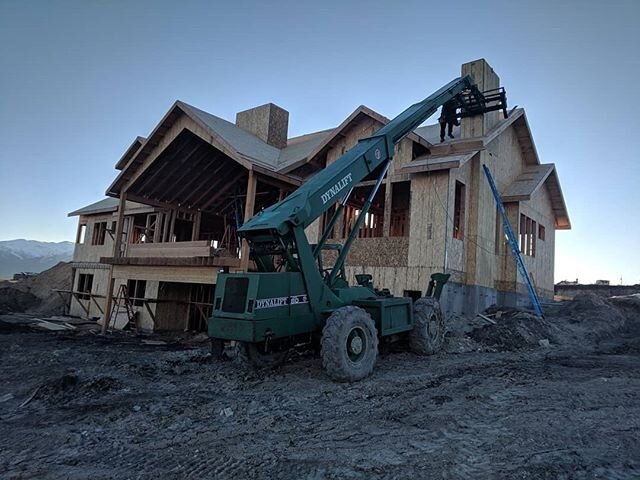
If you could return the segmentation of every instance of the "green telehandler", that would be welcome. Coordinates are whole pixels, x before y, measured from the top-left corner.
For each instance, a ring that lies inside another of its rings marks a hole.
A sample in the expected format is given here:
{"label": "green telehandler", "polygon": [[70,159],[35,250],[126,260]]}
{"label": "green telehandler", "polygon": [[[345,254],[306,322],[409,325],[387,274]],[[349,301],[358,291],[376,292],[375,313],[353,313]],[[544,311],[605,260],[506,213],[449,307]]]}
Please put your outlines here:
{"label": "green telehandler", "polygon": [[[374,289],[370,275],[357,275],[356,285],[349,285],[344,270],[345,259],[392,161],[395,145],[422,123],[447,101],[455,100],[463,117],[500,109],[506,113],[506,98],[503,93],[498,101],[488,101],[469,75],[452,81],[421,102],[414,104],[369,137],[362,140],[338,159],[312,177],[288,197],[253,216],[237,231],[248,243],[256,271],[219,274],[214,294],[212,314],[208,322],[208,334],[212,342],[212,353],[221,356],[225,341],[235,341],[236,354],[256,367],[272,365],[280,361],[293,345],[309,341],[319,347],[323,366],[329,376],[338,381],[357,381],[369,375],[373,370],[381,341],[388,342],[407,337],[412,350],[421,355],[433,354],[441,348],[445,333],[445,320],[437,299],[449,275],[434,274],[427,296],[414,301],[410,298],[392,296],[387,290]],[[327,243],[331,231],[340,217],[354,186],[375,171],[380,172],[372,190],[343,245]],[[317,244],[309,244],[304,230],[337,203],[336,209]],[[333,250],[333,265],[323,265],[322,251]]]}

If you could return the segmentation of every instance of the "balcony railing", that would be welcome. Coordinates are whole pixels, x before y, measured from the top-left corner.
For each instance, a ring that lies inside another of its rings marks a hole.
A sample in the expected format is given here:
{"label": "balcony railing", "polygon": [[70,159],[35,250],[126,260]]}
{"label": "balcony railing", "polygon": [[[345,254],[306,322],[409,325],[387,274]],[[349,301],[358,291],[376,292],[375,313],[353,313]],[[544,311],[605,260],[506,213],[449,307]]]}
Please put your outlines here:
{"label": "balcony railing", "polygon": [[125,255],[120,257],[101,257],[99,262],[112,265],[167,266],[213,266],[239,268],[240,260],[236,252],[213,247],[211,240],[158,243],[127,244]]}
{"label": "balcony railing", "polygon": [[126,257],[147,257],[166,258],[189,257],[205,257],[214,256],[215,250],[209,241],[205,240],[201,241],[174,242],[166,243],[149,243],[131,244],[127,246]]}

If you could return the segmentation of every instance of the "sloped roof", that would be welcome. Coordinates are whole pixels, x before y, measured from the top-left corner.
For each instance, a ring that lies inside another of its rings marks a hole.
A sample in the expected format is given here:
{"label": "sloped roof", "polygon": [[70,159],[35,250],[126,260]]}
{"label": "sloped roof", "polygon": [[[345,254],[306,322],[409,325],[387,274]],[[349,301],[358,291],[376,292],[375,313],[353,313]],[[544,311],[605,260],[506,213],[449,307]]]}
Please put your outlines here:
{"label": "sloped roof", "polygon": [[[92,215],[115,212],[118,208],[119,203],[119,199],[109,197],[68,213],[68,217],[84,215]],[[136,202],[127,201],[125,210],[141,208],[147,208],[147,206]]]}
{"label": "sloped roof", "polygon": [[[176,101],[147,139],[138,136],[116,165],[123,170],[106,192],[110,195],[116,195],[124,183],[131,178],[164,136],[172,123],[184,113],[205,131],[199,136],[246,168],[260,169],[262,173],[295,181],[294,177],[285,174],[307,163],[331,145],[334,140],[344,133],[358,117],[367,116],[385,125],[389,119],[363,105],[359,106],[337,127],[289,139],[286,147],[280,150],[232,123],[181,101]],[[508,118],[501,121],[484,137],[475,141],[481,145],[460,152],[451,147],[460,144],[460,127],[454,127],[455,140],[446,142],[443,148],[439,146],[439,123],[418,127],[409,137],[433,150],[434,155],[416,159],[401,169],[405,174],[459,167],[465,163],[508,128],[513,125],[521,147],[525,163],[532,168],[511,186],[507,198],[516,198],[540,187],[548,177],[554,210],[559,220],[557,228],[570,228],[570,223],[555,167],[541,166],[524,109],[514,109]],[[84,208],[111,208],[100,202]],[[84,214],[83,208],[71,214]]]}
{"label": "sloped roof", "polygon": [[315,150],[331,136],[334,129],[329,129],[300,136],[288,139],[287,147],[281,150],[281,152],[278,164],[278,169],[283,169],[297,161],[307,158],[308,155]]}
{"label": "sloped roof", "polygon": [[90,214],[109,213],[117,210],[119,202],[119,199],[115,198],[107,198],[91,204],[69,213],[68,212],[68,217]]}
{"label": "sloped roof", "polygon": [[571,229],[571,224],[569,219],[556,170],[554,164],[542,164],[534,166],[528,166],[506,189],[501,195],[501,199],[505,202],[528,201],[545,184],[551,199],[552,208],[555,218],[555,228],[560,230],[565,229]]}
{"label": "sloped roof", "polygon": [[[440,143],[440,123],[426,125],[418,128],[413,132],[430,143],[434,145]],[[460,138],[460,126],[454,126],[452,132],[455,138]],[[448,137],[445,137],[445,141],[449,141]]]}
{"label": "sloped roof", "polygon": [[459,168],[471,159],[475,155],[479,152],[478,150],[460,154],[443,155],[435,156],[427,155],[423,157],[419,157],[412,161],[408,164],[399,169],[399,173],[418,173]]}
{"label": "sloped roof", "polygon": [[[503,119],[488,132],[484,137],[472,139],[459,139],[459,127],[455,127],[454,132],[456,139],[446,141],[444,145],[437,145],[433,142],[439,141],[439,124],[423,126],[415,130],[416,134],[435,145],[430,150],[434,153],[414,160],[400,169],[401,173],[416,173],[456,168],[463,165],[478,152],[477,148],[485,148],[512,125],[519,143],[525,165],[525,169],[517,178],[501,195],[504,202],[523,201],[530,200],[532,196],[541,186],[545,185],[549,193],[555,218],[555,229],[571,229],[571,224],[556,169],[554,164],[541,164],[524,109],[518,108],[511,111],[508,118]],[[468,151],[456,151],[455,146]]]}
{"label": "sloped roof", "polygon": [[534,193],[542,186],[544,182],[554,169],[554,164],[543,164],[539,165],[526,167],[523,171],[507,188],[501,195],[504,202],[518,201],[523,200],[529,200]]}
{"label": "sloped roof", "polygon": [[146,140],[146,138],[139,136],[137,136],[132,143],[125,152],[121,158],[116,164],[115,169],[122,170],[133,156],[139,150]]}
{"label": "sloped roof", "polygon": [[248,132],[228,121],[192,106],[183,102],[178,102],[195,115],[208,127],[215,132],[231,146],[236,152],[252,162],[260,164],[268,168],[276,169],[281,150],[266,143],[252,133]]}
{"label": "sloped roof", "polygon": [[[281,165],[280,171],[284,173],[290,172],[300,166],[310,161],[319,154],[326,148],[330,146],[332,141],[342,135],[352,124],[357,118],[363,116],[371,118],[385,126],[390,120],[384,116],[364,105],[360,105],[339,125],[332,129],[314,133],[308,135],[315,135],[322,134],[313,148],[304,155],[300,152],[293,158]],[[407,137],[412,140],[422,144],[427,148],[432,145],[421,137],[412,132]]]}
{"label": "sloped roof", "polygon": [[268,144],[253,134],[228,121],[192,106],[182,102],[180,103],[189,109],[209,127],[215,131],[241,155],[251,162],[260,164],[274,170],[278,170],[289,164],[304,158],[334,130],[329,129],[288,139],[286,148],[279,149]]}

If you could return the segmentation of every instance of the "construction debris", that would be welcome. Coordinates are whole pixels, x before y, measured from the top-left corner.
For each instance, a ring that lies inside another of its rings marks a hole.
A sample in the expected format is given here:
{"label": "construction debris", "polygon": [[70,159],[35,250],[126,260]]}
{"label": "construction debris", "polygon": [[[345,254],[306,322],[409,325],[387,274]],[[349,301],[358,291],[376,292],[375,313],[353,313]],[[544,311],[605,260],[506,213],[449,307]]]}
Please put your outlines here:
{"label": "construction debris", "polygon": [[13,399],[13,394],[9,393],[1,396],[0,397],[0,403],[3,403],[12,399]]}
{"label": "construction debris", "polygon": [[73,330],[77,328],[66,322],[61,323],[57,323],[49,321],[42,319],[37,319],[32,325],[38,328],[42,328],[48,330],[56,331]]}
{"label": "construction debris", "polygon": [[496,324],[496,322],[487,316],[480,313],[478,313],[477,316],[485,320],[489,323],[492,324]]}

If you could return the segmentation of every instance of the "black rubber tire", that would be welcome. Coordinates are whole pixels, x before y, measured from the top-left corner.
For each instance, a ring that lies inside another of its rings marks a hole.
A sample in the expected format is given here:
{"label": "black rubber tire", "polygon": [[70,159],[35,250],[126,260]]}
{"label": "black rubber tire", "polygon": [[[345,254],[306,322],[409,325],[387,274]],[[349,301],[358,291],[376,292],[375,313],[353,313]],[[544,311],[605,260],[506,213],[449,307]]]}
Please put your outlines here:
{"label": "black rubber tire", "polygon": [[425,297],[418,300],[414,303],[414,327],[410,334],[410,347],[413,352],[419,355],[432,355],[441,350],[444,341],[446,330],[445,319],[438,301],[434,298]]}
{"label": "black rubber tire", "polygon": [[236,342],[234,348],[234,358],[237,363],[248,366],[256,370],[265,369],[271,369],[280,366],[286,359],[288,352],[285,350],[266,354],[260,351],[257,345],[253,343],[241,342]]}
{"label": "black rubber tire", "polygon": [[364,310],[355,306],[346,306],[338,309],[329,316],[323,329],[321,341],[321,356],[323,368],[332,379],[343,382],[352,382],[360,380],[370,375],[374,368],[378,353],[378,339],[376,327],[370,315]]}
{"label": "black rubber tire", "polygon": [[212,358],[216,359],[220,359],[224,358],[224,341],[220,339],[212,338],[210,340],[210,349]]}

